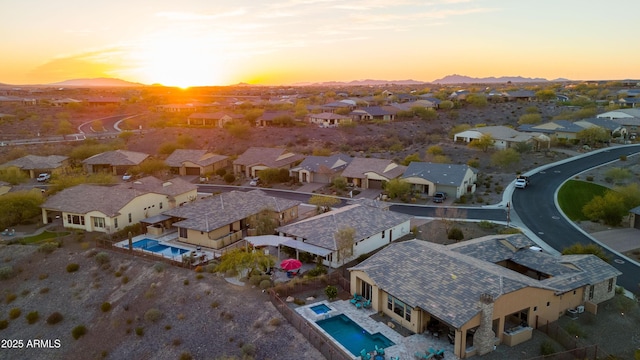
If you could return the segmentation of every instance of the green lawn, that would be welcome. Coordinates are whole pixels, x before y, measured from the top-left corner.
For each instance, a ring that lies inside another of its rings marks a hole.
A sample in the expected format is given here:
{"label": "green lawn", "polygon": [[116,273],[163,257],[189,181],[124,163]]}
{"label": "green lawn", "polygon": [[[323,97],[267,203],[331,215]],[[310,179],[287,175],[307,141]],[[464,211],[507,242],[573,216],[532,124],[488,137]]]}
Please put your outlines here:
{"label": "green lawn", "polygon": [[573,221],[579,221],[590,220],[582,214],[582,207],[591,200],[595,196],[604,194],[609,188],[589,182],[582,181],[570,180],[560,188],[558,195],[558,203],[563,212]]}
{"label": "green lawn", "polygon": [[43,233],[29,237],[24,238],[19,241],[23,244],[32,244],[42,242],[48,239],[54,239],[59,237],[63,237],[70,234],[70,232],[56,232],[44,231]]}

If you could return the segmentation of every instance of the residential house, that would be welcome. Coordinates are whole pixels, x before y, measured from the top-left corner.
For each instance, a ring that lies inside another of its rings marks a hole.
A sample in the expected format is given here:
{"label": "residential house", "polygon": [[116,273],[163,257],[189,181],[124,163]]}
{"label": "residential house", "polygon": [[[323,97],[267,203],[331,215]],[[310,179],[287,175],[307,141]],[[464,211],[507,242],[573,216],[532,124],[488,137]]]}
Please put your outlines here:
{"label": "residential house", "polygon": [[319,125],[319,127],[324,128],[329,128],[338,127],[340,124],[351,123],[352,121],[351,117],[346,116],[327,112],[316,114],[308,114],[308,120],[310,123]]}
{"label": "residential house", "polygon": [[214,127],[222,128],[225,124],[239,120],[243,119],[245,117],[240,114],[229,113],[225,112],[221,112],[205,113],[198,112],[190,115],[187,119],[187,125],[215,126]]}
{"label": "residential house", "polygon": [[629,210],[629,220],[630,226],[631,228],[640,229],[640,206],[639,206]]}
{"label": "residential house", "polygon": [[467,165],[448,164],[425,162],[411,162],[402,175],[402,179],[411,184],[414,191],[424,194],[428,196],[432,196],[437,192],[445,192],[451,197],[459,198],[463,195],[475,193],[477,183],[478,170]]}
{"label": "residential house", "polygon": [[289,111],[265,111],[261,116],[256,119],[256,126],[273,126],[276,119],[281,118],[289,118],[293,120],[294,116],[293,112]]}
{"label": "residential house", "polygon": [[131,167],[139,165],[150,156],[145,153],[122,150],[115,150],[94,155],[82,161],[85,170],[89,173],[105,172],[114,175],[124,175]]}
{"label": "residential house", "polygon": [[192,103],[176,104],[171,104],[157,105],[156,108],[159,111],[167,112],[190,113],[204,111],[209,108],[217,106],[217,104],[204,103],[198,102],[190,102]]}
{"label": "residential house", "polygon": [[355,157],[342,172],[342,176],[346,178],[348,183],[353,183],[356,187],[360,187],[366,189],[382,189],[383,183],[395,178],[399,177],[406,171],[406,166],[399,165],[388,159],[366,158],[361,158]]}
{"label": "residential house", "polygon": [[598,118],[606,118],[611,120],[623,126],[628,130],[629,134],[633,136],[637,136],[640,131],[640,108],[629,108],[625,109],[619,109],[603,113],[596,116]]}
{"label": "residential house", "polygon": [[65,189],[47,199],[41,207],[42,211],[43,223],[48,223],[57,215],[61,217],[65,228],[108,233],[116,232],[128,226],[133,225],[149,217],[156,216],[167,210],[193,200],[197,195],[197,186],[179,178],[163,181],[153,177],[146,177],[133,182],[123,183],[113,186],[106,186],[83,184]]}
{"label": "residential house", "polygon": [[334,113],[338,111],[343,111],[347,112],[356,108],[356,101],[348,99],[343,100],[337,101],[324,104],[318,106],[310,105],[306,108],[310,111],[314,111],[315,109],[319,109],[320,111],[325,112]]}
{"label": "residential house", "polygon": [[69,98],[65,98],[61,99],[55,99],[50,101],[51,106],[59,107],[63,107],[73,105],[78,105],[82,103],[82,101],[80,100]]}
{"label": "residential house", "polygon": [[203,150],[180,149],[176,149],[165,161],[172,171],[182,176],[191,175],[196,175],[202,177],[214,173],[218,170],[229,166],[229,157],[227,156],[214,154]]}
{"label": "residential house", "polygon": [[628,134],[628,130],[624,126],[617,122],[609,119],[603,118],[588,118],[576,121],[573,123],[586,129],[593,127],[599,127],[605,129],[611,136],[615,138],[620,137],[626,138]]}
{"label": "residential house", "polygon": [[247,235],[256,235],[261,222],[269,219],[278,225],[284,225],[298,218],[298,209],[299,201],[290,200],[269,196],[261,190],[254,190],[249,192],[235,191],[227,192],[195,201],[184,206],[172,209],[162,214],[171,217],[172,226],[178,229],[179,241],[195,245],[216,249],[220,249],[237,242]]}
{"label": "residential house", "polygon": [[259,171],[271,168],[274,169],[285,169],[289,170],[298,164],[304,159],[304,155],[295,154],[279,148],[251,147],[238,157],[233,163],[233,170],[235,174],[243,174],[249,178],[256,177]]}
{"label": "residential house", "polygon": [[0,168],[4,168],[15,167],[26,173],[32,179],[37,177],[41,173],[60,174],[66,172],[70,166],[70,161],[67,156],[57,155],[40,156],[36,155],[27,155],[3,164]]}
{"label": "residential house", "polygon": [[535,125],[527,124],[519,126],[516,130],[527,133],[541,133],[550,137],[553,136],[558,139],[564,139],[571,140],[577,138],[576,134],[585,128],[567,120],[556,120],[551,122]]}
{"label": "residential house", "polygon": [[391,121],[395,120],[396,113],[398,112],[398,109],[391,106],[370,106],[368,107],[360,108],[352,111],[349,115],[354,121],[371,121],[375,120],[384,121]]}
{"label": "residential house", "polygon": [[322,183],[327,184],[332,182],[335,177],[340,175],[342,171],[346,168],[353,158],[344,154],[335,154],[330,156],[308,156],[297,166],[291,169],[290,172],[291,177],[296,179],[302,183]]}
{"label": "residential house", "polygon": [[[410,232],[410,216],[357,203],[334,209],[328,212],[277,228],[281,236],[287,236],[319,249],[309,251],[317,255],[323,256],[323,264],[335,268],[340,266],[362,255],[367,254],[384,246],[396,240]],[[345,229],[354,229],[353,241],[340,239],[338,233]]]}
{"label": "residential house", "polygon": [[487,126],[469,129],[454,135],[454,142],[463,142],[468,143],[479,139],[485,134],[490,135],[494,141],[494,148],[500,150],[506,149],[511,147],[517,143],[528,143],[532,145],[535,150],[547,149],[550,148],[550,138],[542,133],[528,133],[520,132],[508,127],[502,126]]}
{"label": "residential house", "polygon": [[612,298],[615,294],[616,278],[622,273],[594,255],[576,255],[554,256],[530,249],[536,244],[521,234],[488,236],[447,246],[416,239],[392,244],[350,269],[351,293],[356,293],[371,301],[372,308],[392,318],[395,323],[416,333],[431,332],[449,335],[454,344],[454,353],[459,359],[489,353],[500,343],[512,346],[530,339],[535,328],[556,320],[568,310],[595,312],[599,303]]}
{"label": "residential house", "polygon": [[98,97],[91,97],[84,100],[84,103],[88,104],[90,106],[105,106],[109,105],[118,106],[124,103],[124,99],[119,97],[112,97],[100,96]]}
{"label": "residential house", "polygon": [[504,95],[508,101],[531,101],[535,100],[536,96],[535,97],[535,92],[531,90],[516,90],[512,91],[505,91]]}

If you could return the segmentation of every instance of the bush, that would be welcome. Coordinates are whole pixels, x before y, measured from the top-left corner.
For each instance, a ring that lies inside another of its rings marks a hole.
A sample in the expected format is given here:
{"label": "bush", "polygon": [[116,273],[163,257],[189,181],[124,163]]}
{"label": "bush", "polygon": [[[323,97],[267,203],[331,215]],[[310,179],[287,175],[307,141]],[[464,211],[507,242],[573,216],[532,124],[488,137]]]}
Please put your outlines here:
{"label": "bush", "polygon": [[335,287],[337,286],[329,285],[324,290],[326,296],[330,299],[328,300],[332,300],[336,298],[338,294],[338,289]]}
{"label": "bush", "polygon": [[21,314],[21,309],[19,308],[13,308],[9,311],[9,315],[10,319],[14,319],[18,318]]}
{"label": "bush", "polygon": [[322,275],[327,273],[327,269],[323,266],[316,266],[316,267],[308,271],[307,274],[312,277],[314,277]]}
{"label": "bush", "polygon": [[254,356],[256,351],[255,346],[252,344],[244,344],[242,347],[242,351],[244,355],[249,356]]}
{"label": "bush", "polygon": [[236,179],[234,175],[231,173],[227,173],[229,174],[225,174],[223,178],[225,182],[229,184],[233,183]]}
{"label": "bush", "polygon": [[154,270],[159,273],[163,272],[165,268],[166,267],[164,263],[158,262],[153,265]]}
{"label": "bush", "polygon": [[95,257],[95,259],[98,264],[103,265],[109,263],[110,261],[109,255],[105,252],[99,252]]}
{"label": "bush", "polygon": [[0,320],[0,330],[5,329],[7,328],[9,323],[8,320],[4,319]]}
{"label": "bush", "polygon": [[58,312],[55,312],[51,314],[46,320],[47,323],[52,325],[57,323],[63,320],[63,318],[62,314]]}
{"label": "bush", "polygon": [[556,352],[555,349],[554,344],[549,341],[545,341],[541,343],[540,348],[541,355],[545,356],[550,355]]}
{"label": "bush", "polygon": [[180,360],[192,360],[193,358],[190,352],[184,352],[180,354]]}
{"label": "bush", "polygon": [[38,321],[39,317],[39,315],[38,311],[32,311],[28,313],[25,318],[29,324],[33,324]]}
{"label": "bush", "polygon": [[270,325],[275,327],[281,325],[282,322],[280,318],[273,318],[269,321],[269,325]]}
{"label": "bush", "polygon": [[215,174],[221,177],[224,177],[226,174],[227,173],[225,168],[220,168],[215,171]]}
{"label": "bush", "polygon": [[66,271],[70,273],[73,272],[77,271],[79,268],[79,264],[75,263],[71,263],[67,265],[66,270]]}
{"label": "bush", "polygon": [[450,229],[448,233],[448,239],[459,241],[464,239],[464,235],[461,229],[456,227],[454,227]]}
{"label": "bush", "polygon": [[483,220],[478,223],[478,225],[479,227],[486,230],[491,230],[496,228],[497,226],[498,225],[490,221],[484,220]]}
{"label": "bush", "polygon": [[7,304],[8,304],[14,301],[17,297],[17,295],[13,293],[10,293],[6,295],[5,300]]}
{"label": "bush", "polygon": [[74,339],[76,339],[76,340],[85,335],[87,331],[86,327],[83,325],[79,325],[75,327],[74,327],[71,332]]}
{"label": "bush", "polygon": [[15,274],[15,273],[12,266],[8,265],[7,266],[1,267],[0,270],[0,279],[2,280],[6,280],[12,278]]}
{"label": "bush", "polygon": [[111,306],[110,302],[103,302],[101,305],[101,311],[103,312],[107,312],[111,310]]}
{"label": "bush", "polygon": [[158,309],[156,308],[152,308],[148,310],[147,310],[144,315],[145,320],[153,322],[155,322],[159,320],[163,317],[163,313]]}
{"label": "bush", "polygon": [[145,335],[144,334],[144,328],[142,327],[136,327],[135,330],[136,335],[141,336]]}
{"label": "bush", "polygon": [[39,246],[38,251],[47,254],[49,254],[56,250],[59,246],[60,245],[56,242],[52,242],[51,241],[43,243]]}
{"label": "bush", "polygon": [[263,290],[267,289],[271,287],[271,280],[264,279],[266,280],[262,280],[259,285],[259,288]]}

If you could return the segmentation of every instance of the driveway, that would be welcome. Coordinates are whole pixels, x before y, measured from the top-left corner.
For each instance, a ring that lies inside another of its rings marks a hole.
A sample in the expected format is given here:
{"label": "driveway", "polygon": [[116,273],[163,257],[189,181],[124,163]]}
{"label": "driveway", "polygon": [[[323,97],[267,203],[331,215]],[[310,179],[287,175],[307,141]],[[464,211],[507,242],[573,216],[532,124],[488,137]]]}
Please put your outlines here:
{"label": "driveway", "polygon": [[628,228],[626,229],[614,229],[591,233],[591,236],[612,249],[621,253],[622,253],[640,248],[640,229]]}

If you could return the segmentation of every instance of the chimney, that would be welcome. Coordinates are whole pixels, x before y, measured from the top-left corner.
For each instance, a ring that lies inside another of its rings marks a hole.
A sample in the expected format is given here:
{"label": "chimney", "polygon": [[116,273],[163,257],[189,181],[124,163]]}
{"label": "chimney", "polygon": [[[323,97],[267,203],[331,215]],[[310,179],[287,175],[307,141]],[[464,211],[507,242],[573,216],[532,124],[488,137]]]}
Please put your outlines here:
{"label": "chimney", "polygon": [[484,355],[494,350],[495,334],[492,328],[493,309],[494,301],[493,296],[484,292],[480,297],[479,305],[481,313],[480,325],[474,335],[473,342],[478,351],[478,355]]}

